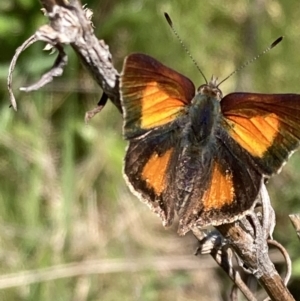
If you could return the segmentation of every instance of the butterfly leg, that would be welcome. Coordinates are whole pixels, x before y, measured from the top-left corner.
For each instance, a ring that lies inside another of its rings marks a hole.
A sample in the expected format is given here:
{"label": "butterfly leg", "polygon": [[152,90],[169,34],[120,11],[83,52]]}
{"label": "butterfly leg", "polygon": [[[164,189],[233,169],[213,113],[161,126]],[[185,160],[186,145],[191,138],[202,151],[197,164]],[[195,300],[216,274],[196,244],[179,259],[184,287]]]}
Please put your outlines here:
{"label": "butterfly leg", "polygon": [[204,238],[203,239],[199,241],[200,245],[197,249],[195,253],[195,255],[199,255],[200,254],[202,255],[211,253],[213,249],[219,250],[222,246],[224,243],[224,239],[222,235],[216,230],[213,230],[208,233],[204,234]]}

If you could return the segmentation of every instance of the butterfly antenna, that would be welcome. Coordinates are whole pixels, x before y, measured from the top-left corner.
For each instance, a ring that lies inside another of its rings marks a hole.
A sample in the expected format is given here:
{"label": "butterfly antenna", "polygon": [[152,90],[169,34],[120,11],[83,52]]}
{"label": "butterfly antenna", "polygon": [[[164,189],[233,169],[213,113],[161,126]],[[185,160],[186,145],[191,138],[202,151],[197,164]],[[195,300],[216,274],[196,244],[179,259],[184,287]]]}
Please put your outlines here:
{"label": "butterfly antenna", "polygon": [[263,51],[259,54],[253,58],[247,61],[243,64],[237,69],[235,70],[222,80],[217,86],[218,87],[229,78],[236,73],[243,69],[247,66],[254,62],[256,60],[261,56],[268,52],[277,45],[283,40],[283,36],[282,36],[278,38],[275,41]]}
{"label": "butterfly antenna", "polygon": [[177,32],[173,26],[173,23],[169,15],[165,12],[164,15],[167,21],[173,32],[179,41],[181,45],[185,51],[191,59],[194,64],[198,70],[200,72],[206,83],[207,84],[208,82],[204,74],[199,66],[193,57],[188,49],[185,45]]}

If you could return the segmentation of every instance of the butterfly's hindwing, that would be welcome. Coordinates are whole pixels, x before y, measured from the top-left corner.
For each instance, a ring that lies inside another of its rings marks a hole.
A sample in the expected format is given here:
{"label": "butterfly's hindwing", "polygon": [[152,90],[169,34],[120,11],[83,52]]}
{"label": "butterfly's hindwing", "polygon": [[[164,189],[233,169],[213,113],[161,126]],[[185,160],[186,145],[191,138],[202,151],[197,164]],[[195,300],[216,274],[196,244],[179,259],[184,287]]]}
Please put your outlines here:
{"label": "butterfly's hindwing", "polygon": [[[257,170],[254,162],[249,154],[242,148],[220,127],[217,134],[217,138],[212,145],[208,145],[206,149],[202,149],[198,157],[200,160],[196,161],[192,155],[187,163],[187,157],[184,163],[186,167],[190,164],[194,166],[194,171],[192,180],[194,184],[189,196],[185,200],[185,204],[178,212],[180,220],[180,226],[179,233],[183,234],[190,230],[193,226],[204,227],[211,225],[218,225],[234,221],[241,217],[254,206],[254,202],[259,192],[262,181],[262,176]],[[185,175],[188,180],[190,168],[186,168]],[[183,171],[178,170],[177,175]]]}
{"label": "butterfly's hindwing", "polygon": [[172,179],[173,175],[170,171],[170,166],[174,165],[172,162],[176,161],[175,157],[177,156],[175,144],[177,143],[176,137],[176,127],[169,129],[166,135],[159,135],[154,132],[144,137],[131,140],[128,147],[125,159],[124,173],[130,188],[136,195],[149,205],[152,210],[160,216],[165,226],[166,225],[170,225],[174,216],[174,205],[172,185],[173,181]]}

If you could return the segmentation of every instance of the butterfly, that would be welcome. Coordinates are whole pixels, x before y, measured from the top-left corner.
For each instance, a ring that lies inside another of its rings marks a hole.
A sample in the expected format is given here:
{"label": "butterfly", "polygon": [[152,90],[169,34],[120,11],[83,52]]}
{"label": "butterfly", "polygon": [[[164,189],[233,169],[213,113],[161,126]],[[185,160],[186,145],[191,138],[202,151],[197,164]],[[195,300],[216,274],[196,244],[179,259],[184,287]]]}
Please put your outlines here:
{"label": "butterfly", "polygon": [[288,94],[231,93],[224,97],[214,78],[196,90],[194,85],[188,78],[169,68],[150,56],[144,54],[134,53],[125,58],[120,80],[120,91],[124,122],[123,131],[125,139],[129,141],[124,162],[124,176],[132,192],[148,205],[161,219],[165,226],[171,225],[175,215],[179,217],[179,234],[184,234],[194,227],[215,226],[235,221],[246,215],[254,206],[262,185],[267,178],[278,172],[294,150],[298,147],[300,139],[300,95]]}

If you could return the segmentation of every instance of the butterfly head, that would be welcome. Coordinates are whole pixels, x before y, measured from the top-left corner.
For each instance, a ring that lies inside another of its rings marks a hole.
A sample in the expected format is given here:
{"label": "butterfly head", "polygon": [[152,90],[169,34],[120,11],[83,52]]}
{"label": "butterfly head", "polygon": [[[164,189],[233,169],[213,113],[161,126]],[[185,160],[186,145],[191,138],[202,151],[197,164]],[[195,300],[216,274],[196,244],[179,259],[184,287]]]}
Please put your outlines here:
{"label": "butterfly head", "polygon": [[213,76],[212,76],[211,80],[207,83],[200,86],[199,87],[197,90],[198,93],[212,97],[216,98],[220,101],[222,98],[223,97],[222,92],[218,87],[218,78]]}

